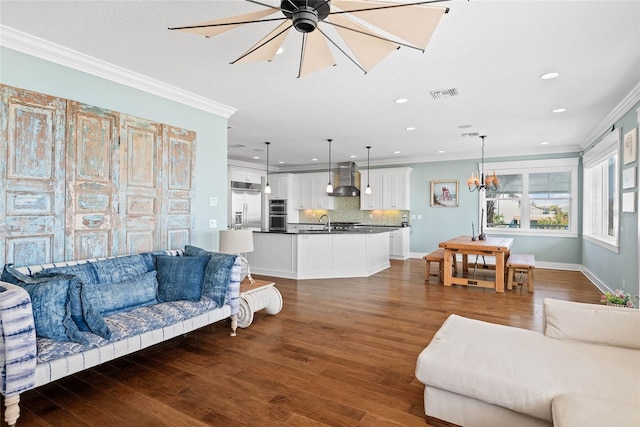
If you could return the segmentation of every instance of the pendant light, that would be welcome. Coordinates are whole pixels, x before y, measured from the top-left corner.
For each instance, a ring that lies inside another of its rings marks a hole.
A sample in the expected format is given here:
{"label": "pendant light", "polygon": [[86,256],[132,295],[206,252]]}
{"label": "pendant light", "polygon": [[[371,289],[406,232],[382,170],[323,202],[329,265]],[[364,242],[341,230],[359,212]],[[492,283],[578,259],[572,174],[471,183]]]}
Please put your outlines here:
{"label": "pendant light", "polygon": [[328,139],[329,147],[329,155],[328,174],[328,179],[329,177],[327,188],[326,186],[326,191],[327,193],[331,193],[333,192],[333,188],[331,180],[331,147],[332,139]]}
{"label": "pendant light", "polygon": [[366,146],[366,147],[368,151],[367,156],[367,185],[365,190],[365,194],[367,195],[371,195],[372,194],[372,190],[369,184],[370,172],[370,152],[371,146]]}
{"label": "pendant light", "polygon": [[482,139],[481,166],[480,171],[474,177],[474,173],[472,172],[471,176],[467,181],[468,188],[470,192],[476,191],[487,190],[496,191],[498,187],[500,181],[495,172],[491,175],[487,175],[485,179],[484,168],[484,139],[486,138],[486,134],[479,137]]}
{"label": "pendant light", "polygon": [[264,189],[264,193],[267,194],[271,194],[271,188],[269,184],[269,150],[270,142],[265,142],[267,149],[267,153],[266,174],[266,184]]}

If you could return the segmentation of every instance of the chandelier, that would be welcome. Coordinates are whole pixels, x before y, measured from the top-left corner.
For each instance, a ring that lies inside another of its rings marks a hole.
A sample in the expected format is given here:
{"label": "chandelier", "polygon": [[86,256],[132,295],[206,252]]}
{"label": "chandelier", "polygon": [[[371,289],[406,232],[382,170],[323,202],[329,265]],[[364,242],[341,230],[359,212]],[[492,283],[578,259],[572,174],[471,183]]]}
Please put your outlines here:
{"label": "chandelier", "polygon": [[481,164],[480,171],[476,173],[472,172],[470,177],[467,181],[468,188],[470,192],[477,191],[486,190],[497,191],[500,181],[494,170],[493,175],[487,175],[485,179],[484,168],[484,144],[486,135],[479,136],[482,140],[482,151]]}

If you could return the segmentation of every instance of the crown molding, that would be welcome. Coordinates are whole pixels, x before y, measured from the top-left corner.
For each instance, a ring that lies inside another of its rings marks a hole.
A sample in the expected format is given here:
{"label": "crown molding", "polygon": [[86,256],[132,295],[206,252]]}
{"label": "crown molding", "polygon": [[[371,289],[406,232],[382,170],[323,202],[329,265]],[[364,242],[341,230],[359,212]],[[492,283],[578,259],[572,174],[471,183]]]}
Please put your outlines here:
{"label": "crown molding", "polygon": [[603,120],[599,125],[595,127],[580,146],[581,150],[585,149],[599,137],[610,130],[611,126],[625,114],[632,109],[633,106],[640,101],[640,83],[638,83],[616,106]]}
{"label": "crown molding", "polygon": [[178,88],[129,70],[28,34],[0,24],[0,45],[13,50],[114,82],[180,103],[203,111],[221,116],[227,119],[237,111],[237,109],[187,91]]}

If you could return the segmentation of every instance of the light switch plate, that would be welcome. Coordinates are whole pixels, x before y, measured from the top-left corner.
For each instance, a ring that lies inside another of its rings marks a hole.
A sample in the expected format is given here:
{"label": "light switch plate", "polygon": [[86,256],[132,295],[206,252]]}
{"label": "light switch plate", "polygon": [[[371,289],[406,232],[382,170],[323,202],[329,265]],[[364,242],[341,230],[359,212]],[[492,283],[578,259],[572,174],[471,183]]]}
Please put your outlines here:
{"label": "light switch plate", "polygon": [[215,219],[210,219],[210,228],[217,228],[217,220]]}
{"label": "light switch plate", "polygon": [[210,206],[217,206],[217,198],[215,197],[210,197]]}

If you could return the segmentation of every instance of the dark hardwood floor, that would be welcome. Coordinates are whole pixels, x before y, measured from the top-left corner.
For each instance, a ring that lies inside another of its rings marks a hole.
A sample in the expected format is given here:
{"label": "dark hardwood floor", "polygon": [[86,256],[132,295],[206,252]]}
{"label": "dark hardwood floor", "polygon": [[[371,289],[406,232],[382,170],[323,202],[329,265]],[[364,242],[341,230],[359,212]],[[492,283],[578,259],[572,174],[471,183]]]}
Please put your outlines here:
{"label": "dark hardwood floor", "polygon": [[251,326],[230,337],[227,320],[22,394],[22,414],[17,426],[264,426],[277,425],[312,426],[427,426],[423,405],[423,385],[414,378],[416,358],[448,316],[453,313],[491,322],[542,331],[542,300],[546,297],[598,304],[600,293],[580,272],[536,269],[535,294],[521,288],[500,294],[488,289],[459,286],[444,288],[433,277],[429,283],[424,281],[424,260],[413,259],[406,261],[392,261],[392,267],[369,278],[295,281],[275,278],[284,300],[283,310],[275,317],[258,311]]}

